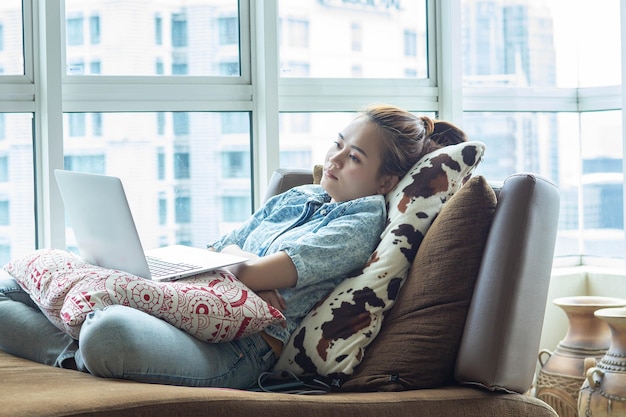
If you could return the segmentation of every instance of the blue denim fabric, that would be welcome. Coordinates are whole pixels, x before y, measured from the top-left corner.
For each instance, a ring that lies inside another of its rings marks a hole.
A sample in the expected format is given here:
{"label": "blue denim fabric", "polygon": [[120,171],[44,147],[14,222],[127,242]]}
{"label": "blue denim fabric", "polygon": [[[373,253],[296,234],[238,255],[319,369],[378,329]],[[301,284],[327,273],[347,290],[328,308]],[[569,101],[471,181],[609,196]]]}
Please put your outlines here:
{"label": "blue denim fabric", "polygon": [[205,343],[163,321],[138,310],[119,305],[113,305],[91,313],[83,325],[80,334],[80,351],[77,357],[77,363],[83,363],[90,373],[103,377],[119,378],[149,383],[204,387],[217,387],[245,389],[253,385],[260,374],[271,369],[275,361],[274,353],[262,337],[258,334],[231,342],[221,343]]}
{"label": "blue denim fabric", "polygon": [[77,368],[98,376],[133,380],[141,382],[191,386],[239,388],[243,389],[254,385],[259,374],[272,368],[275,361],[274,353],[264,339],[258,334],[228,343],[205,343],[157,318],[132,308],[116,305],[91,313],[85,322],[80,334],[80,349],[77,341],[58,329],[43,315],[30,298],[13,279],[0,279],[0,349],[17,356],[52,366]]}
{"label": "blue denim fabric", "polygon": [[318,185],[306,185],[294,188],[271,199],[239,228],[208,245],[218,251],[231,244],[235,244],[244,250],[261,256],[284,251],[290,256],[298,272],[298,281],[296,287],[279,290],[288,305],[284,313],[287,319],[286,329],[279,325],[268,327],[267,332],[285,343],[307,313],[342,280],[365,264],[379,241],[386,219],[385,201],[383,195],[374,195],[340,203],[331,203],[329,195]]}
{"label": "blue denim fabric", "polygon": [[1,278],[0,283],[0,349],[17,356],[48,365],[61,367],[72,366],[69,360],[73,358],[78,348],[77,342],[68,335],[58,329],[44,316],[30,297],[12,278]]}

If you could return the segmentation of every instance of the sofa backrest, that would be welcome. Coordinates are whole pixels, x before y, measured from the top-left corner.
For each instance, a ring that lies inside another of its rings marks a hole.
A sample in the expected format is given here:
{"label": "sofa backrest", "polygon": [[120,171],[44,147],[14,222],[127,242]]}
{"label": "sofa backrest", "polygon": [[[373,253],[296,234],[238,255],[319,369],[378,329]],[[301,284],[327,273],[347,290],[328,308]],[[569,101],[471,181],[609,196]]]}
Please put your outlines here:
{"label": "sofa backrest", "polygon": [[[520,173],[508,177],[502,185],[493,187],[498,199],[495,214],[484,251],[457,358],[455,377],[459,383],[479,385],[491,390],[502,390],[514,392],[524,392],[530,387],[536,363],[552,265],[559,212],[559,195],[557,187],[547,179],[531,173]],[[266,199],[295,186],[313,182],[312,170],[290,170],[282,169],[276,171],[270,181],[266,194]]]}
{"label": "sofa backrest", "polygon": [[546,304],[555,246],[560,201],[557,187],[546,179],[534,174],[522,173],[507,178],[498,194],[498,203],[484,252],[457,359],[455,377],[459,383],[477,384],[492,390],[501,389],[518,392],[525,392],[531,385],[536,364]]}
{"label": "sofa backrest", "polygon": [[266,190],[264,201],[275,195],[279,194],[296,186],[307,184],[311,184],[313,181],[313,171],[304,169],[277,169],[271,177]]}

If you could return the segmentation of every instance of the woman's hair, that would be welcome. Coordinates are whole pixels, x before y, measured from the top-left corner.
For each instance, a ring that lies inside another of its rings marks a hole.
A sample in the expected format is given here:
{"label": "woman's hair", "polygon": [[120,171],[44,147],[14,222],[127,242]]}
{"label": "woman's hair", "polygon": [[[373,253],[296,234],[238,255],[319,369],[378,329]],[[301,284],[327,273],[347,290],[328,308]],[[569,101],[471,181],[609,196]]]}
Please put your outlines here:
{"label": "woman's hair", "polygon": [[442,147],[468,141],[463,131],[449,122],[434,120],[427,116],[417,116],[407,111],[394,106],[386,105],[377,105],[366,108],[361,114],[374,124],[383,132],[383,150],[380,174],[385,175],[404,176],[414,164],[426,154]]}

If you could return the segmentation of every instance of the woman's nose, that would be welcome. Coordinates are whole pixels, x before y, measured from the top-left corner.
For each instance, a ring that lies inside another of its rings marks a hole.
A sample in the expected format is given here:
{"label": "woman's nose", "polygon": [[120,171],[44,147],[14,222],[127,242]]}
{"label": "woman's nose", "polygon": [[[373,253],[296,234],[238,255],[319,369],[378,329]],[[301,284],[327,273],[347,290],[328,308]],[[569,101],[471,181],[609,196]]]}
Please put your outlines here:
{"label": "woman's nose", "polygon": [[329,161],[335,165],[340,166],[344,158],[343,155],[343,150],[341,150],[333,154],[329,157]]}
{"label": "woman's nose", "polygon": [[340,164],[339,159],[338,159],[336,154],[334,155],[332,155],[328,160],[331,166],[338,167],[340,167]]}

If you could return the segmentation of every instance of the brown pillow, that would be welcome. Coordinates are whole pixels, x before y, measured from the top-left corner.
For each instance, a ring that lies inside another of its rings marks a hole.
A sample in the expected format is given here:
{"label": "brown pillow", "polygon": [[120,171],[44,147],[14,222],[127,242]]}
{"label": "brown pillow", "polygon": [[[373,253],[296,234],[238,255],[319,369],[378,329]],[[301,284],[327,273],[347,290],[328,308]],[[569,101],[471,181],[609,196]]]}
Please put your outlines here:
{"label": "brown pillow", "polygon": [[403,390],[433,388],[447,384],[452,381],[456,358],[472,293],[481,262],[482,254],[495,211],[496,196],[482,175],[469,180],[445,205],[427,233],[417,253],[406,281],[401,290],[395,305],[385,317],[380,333],[366,350],[364,358],[351,377],[342,385],[342,389],[348,391],[399,391]]}

